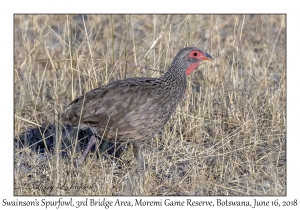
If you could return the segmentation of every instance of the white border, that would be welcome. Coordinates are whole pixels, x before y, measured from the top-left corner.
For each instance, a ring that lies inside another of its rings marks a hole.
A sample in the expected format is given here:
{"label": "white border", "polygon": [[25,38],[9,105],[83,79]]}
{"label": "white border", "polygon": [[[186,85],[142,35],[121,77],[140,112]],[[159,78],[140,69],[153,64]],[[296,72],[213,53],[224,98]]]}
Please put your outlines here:
{"label": "white border", "polygon": [[[294,1],[261,1],[254,0],[250,1],[214,0],[205,1],[201,0],[180,1],[174,2],[152,0],[150,1],[123,1],[119,0],[107,1],[63,1],[53,0],[43,2],[29,0],[21,1],[1,2],[1,40],[1,67],[0,85],[1,96],[0,120],[1,130],[1,141],[0,164],[1,168],[0,189],[0,203],[2,208],[4,198],[8,200],[41,200],[44,198],[55,201],[61,197],[13,197],[13,92],[13,14],[18,13],[131,13],[217,13],[287,13],[287,82],[288,86],[287,133],[287,197],[227,197],[228,200],[248,200],[252,203],[255,198],[259,200],[267,200],[271,201],[277,199],[280,201],[298,199],[298,207],[300,202],[299,167],[300,155],[299,145],[300,139],[298,131],[300,122],[299,83],[299,78],[300,67],[298,55],[300,35],[299,33],[300,23],[300,17],[297,4],[293,4]],[[203,200],[211,200],[215,201],[220,197],[192,197],[192,199]],[[117,197],[120,199],[134,201],[137,197]],[[141,197],[145,200],[159,200],[161,197]],[[173,200],[184,200],[188,197],[169,197]],[[73,197],[74,201],[79,200],[84,200],[84,197]],[[110,200],[115,200],[115,197],[105,197]],[[63,197],[67,201],[70,197]],[[153,208],[167,208],[163,206]],[[226,196],[219,199],[225,200]],[[134,207],[135,210],[141,207]],[[168,197],[164,197],[161,199],[167,199]],[[20,208],[15,206],[13,209]],[[222,207],[225,208],[233,208],[231,207]]]}

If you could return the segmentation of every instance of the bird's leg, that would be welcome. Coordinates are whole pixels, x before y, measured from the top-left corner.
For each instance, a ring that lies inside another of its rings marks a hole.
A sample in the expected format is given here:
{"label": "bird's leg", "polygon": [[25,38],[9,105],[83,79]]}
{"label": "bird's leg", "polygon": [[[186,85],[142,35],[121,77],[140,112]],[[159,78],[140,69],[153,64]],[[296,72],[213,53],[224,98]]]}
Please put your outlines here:
{"label": "bird's leg", "polygon": [[143,194],[144,179],[142,175],[142,170],[144,170],[144,159],[143,154],[144,144],[140,142],[134,142],[133,145],[133,152],[135,157],[137,168],[136,175],[134,180],[137,180],[135,181],[134,181],[137,187],[136,188],[137,191],[135,193],[136,195],[140,195]]}
{"label": "bird's leg", "polygon": [[78,167],[82,166],[84,161],[89,153],[92,147],[96,142],[96,138],[93,134],[93,137],[92,135],[87,146],[85,150],[81,156],[77,159],[76,159],[75,163],[77,167]]}
{"label": "bird's leg", "polygon": [[136,165],[137,163],[138,170],[140,170],[144,168],[143,166],[144,164],[144,160],[142,152],[144,147],[144,144],[143,144],[139,142],[134,142],[133,145],[133,150],[134,156],[136,160]]}

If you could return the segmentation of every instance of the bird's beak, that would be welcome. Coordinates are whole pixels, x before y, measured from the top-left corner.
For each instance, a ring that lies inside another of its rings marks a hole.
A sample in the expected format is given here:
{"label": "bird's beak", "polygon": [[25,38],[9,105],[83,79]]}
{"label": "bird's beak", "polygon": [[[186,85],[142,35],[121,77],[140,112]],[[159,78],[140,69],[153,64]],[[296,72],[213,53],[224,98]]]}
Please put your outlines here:
{"label": "bird's beak", "polygon": [[204,53],[203,58],[203,60],[213,60],[213,59],[208,53]]}

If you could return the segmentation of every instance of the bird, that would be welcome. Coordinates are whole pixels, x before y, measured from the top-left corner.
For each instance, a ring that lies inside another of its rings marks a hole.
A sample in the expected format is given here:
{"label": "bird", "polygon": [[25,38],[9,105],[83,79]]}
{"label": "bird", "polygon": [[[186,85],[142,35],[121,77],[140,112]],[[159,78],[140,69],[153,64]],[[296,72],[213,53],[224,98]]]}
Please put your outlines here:
{"label": "bird", "polygon": [[145,142],[154,137],[164,126],[174,112],[180,101],[184,98],[187,82],[187,76],[193,72],[200,62],[213,59],[209,54],[200,50],[195,47],[187,47],[180,50],[175,57],[165,74],[157,78],[137,77],[118,80],[104,86],[101,86],[86,93],[77,98],[66,107],[62,117],[62,122],[83,128],[90,128],[93,133],[86,148],[80,157],[76,159],[76,165],[81,166],[85,160],[90,150],[100,137],[112,142],[123,143],[133,143],[133,151],[137,164],[141,165],[144,161],[142,152]]}

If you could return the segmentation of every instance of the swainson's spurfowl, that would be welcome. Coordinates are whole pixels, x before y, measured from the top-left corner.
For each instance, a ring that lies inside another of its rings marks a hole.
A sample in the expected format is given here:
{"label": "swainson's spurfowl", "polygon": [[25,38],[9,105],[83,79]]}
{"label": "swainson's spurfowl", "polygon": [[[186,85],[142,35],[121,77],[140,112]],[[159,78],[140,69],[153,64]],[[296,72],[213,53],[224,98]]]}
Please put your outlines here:
{"label": "swainson's spurfowl", "polygon": [[65,112],[62,116],[62,121],[67,122],[74,126],[86,127],[90,127],[95,135],[91,137],[88,145],[84,152],[77,160],[77,165],[82,165],[91,147],[95,144],[96,136],[114,142],[132,142],[135,156],[138,161],[142,161],[141,147],[145,141],[150,139],[161,130],[168,120],[183,97],[185,93],[187,81],[186,77],[194,70],[201,61],[213,59],[210,55],[194,47],[189,47],[181,49],[175,57],[167,72],[162,77],[156,78],[130,78],[116,81],[88,92],[76,99],[66,108]]}

